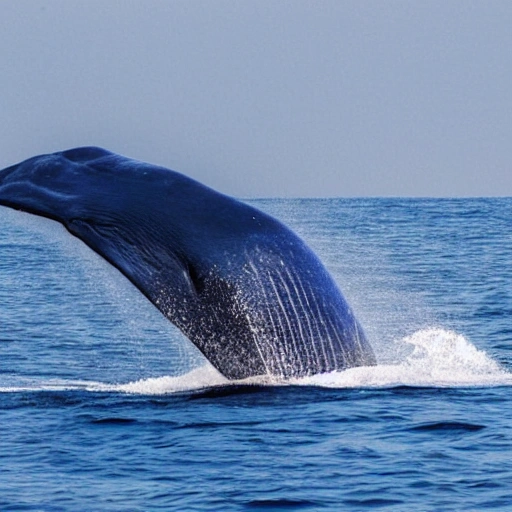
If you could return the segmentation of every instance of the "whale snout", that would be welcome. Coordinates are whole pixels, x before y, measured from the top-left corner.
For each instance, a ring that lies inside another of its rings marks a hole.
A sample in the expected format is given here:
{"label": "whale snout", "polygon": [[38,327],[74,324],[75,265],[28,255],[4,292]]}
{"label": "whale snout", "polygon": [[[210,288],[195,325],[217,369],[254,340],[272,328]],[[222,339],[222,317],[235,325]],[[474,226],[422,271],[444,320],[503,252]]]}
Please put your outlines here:
{"label": "whale snout", "polygon": [[63,222],[67,219],[65,214],[69,206],[73,204],[79,196],[79,178],[62,157],[58,155],[47,155],[14,165],[0,171],[0,202],[4,205],[20,210],[54,219]]}
{"label": "whale snout", "polygon": [[98,147],[83,147],[56,153],[38,156],[14,165],[0,171],[0,187],[17,184],[48,189],[64,194],[70,193],[74,190],[85,190],[84,182],[92,175],[96,176],[99,172],[93,167],[84,164],[113,154]]}

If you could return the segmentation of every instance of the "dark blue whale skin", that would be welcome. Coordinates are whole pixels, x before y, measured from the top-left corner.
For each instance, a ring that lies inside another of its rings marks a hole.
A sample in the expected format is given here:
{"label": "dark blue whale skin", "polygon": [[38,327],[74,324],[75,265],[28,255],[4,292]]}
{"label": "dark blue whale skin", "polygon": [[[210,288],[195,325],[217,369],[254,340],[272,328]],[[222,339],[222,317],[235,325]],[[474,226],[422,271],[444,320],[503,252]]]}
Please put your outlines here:
{"label": "dark blue whale skin", "polygon": [[250,206],[213,190],[177,172],[124,157],[96,147],[83,147],[47,155],[37,156],[0,171],[0,205],[56,220],[119,270],[174,324],[193,342],[213,365],[227,378],[234,379],[263,375],[278,379],[300,377],[358,366],[375,364],[375,356],[350,308],[335,283],[319,260],[300,238],[274,218]]}

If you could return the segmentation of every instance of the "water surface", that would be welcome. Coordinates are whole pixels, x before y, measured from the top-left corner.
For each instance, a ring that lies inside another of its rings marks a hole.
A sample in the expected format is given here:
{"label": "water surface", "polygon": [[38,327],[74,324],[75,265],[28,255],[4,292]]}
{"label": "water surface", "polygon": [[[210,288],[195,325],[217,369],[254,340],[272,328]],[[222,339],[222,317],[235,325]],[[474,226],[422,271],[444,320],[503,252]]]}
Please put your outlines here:
{"label": "water surface", "polygon": [[196,349],[120,274],[53,222],[0,207],[0,426],[0,510],[103,510],[110,511],[177,510],[508,510],[512,501],[512,402],[510,398],[512,355],[512,199],[499,199],[351,199],[259,200],[250,202],[284,221],[312,246],[334,276],[357,315],[378,355],[378,367],[354,369],[272,386],[260,380],[230,384],[206,363]]}

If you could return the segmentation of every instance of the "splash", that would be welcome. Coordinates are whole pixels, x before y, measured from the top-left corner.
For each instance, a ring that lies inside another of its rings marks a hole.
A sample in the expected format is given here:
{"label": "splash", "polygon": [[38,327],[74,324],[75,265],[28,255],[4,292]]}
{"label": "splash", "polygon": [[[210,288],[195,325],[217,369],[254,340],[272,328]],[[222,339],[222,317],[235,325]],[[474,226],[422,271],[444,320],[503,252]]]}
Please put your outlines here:
{"label": "splash", "polygon": [[140,395],[162,395],[197,391],[203,389],[234,385],[285,386],[289,385],[302,386],[313,386],[343,389],[358,388],[391,388],[399,386],[420,387],[467,387],[512,386],[512,374],[504,369],[484,351],[478,349],[461,334],[439,328],[431,328],[417,331],[411,335],[399,340],[399,344],[408,346],[408,352],[401,361],[394,364],[382,364],[370,367],[359,367],[297,379],[283,380],[261,376],[238,381],[230,381],[223,376],[209,363],[182,375],[152,378],[121,384],[111,384],[98,382],[55,380],[43,382],[31,381],[9,386],[0,386],[0,392],[53,391],[66,391],[79,390],[91,392],[113,392]]}
{"label": "splash", "polygon": [[123,384],[114,384],[92,381],[56,379],[18,379],[12,383],[3,382],[0,388],[0,393],[30,392],[41,391],[55,392],[70,391],[105,392],[116,392],[141,395],[160,395],[176,393],[227,385],[232,383],[221,375],[214,367],[208,363],[180,376],[166,376],[155,378],[149,378]]}
{"label": "splash", "polygon": [[145,379],[130,383],[117,386],[112,386],[111,390],[133,394],[142,394],[157,395],[190,391],[206,388],[229,385],[230,381],[223,376],[210,364],[205,365],[179,376],[167,376],[156,378]]}
{"label": "splash", "polygon": [[115,390],[130,393],[153,394],[164,394],[232,384],[285,385],[315,386],[334,388],[390,388],[400,386],[423,387],[472,387],[512,385],[512,374],[506,371],[483,351],[478,349],[463,336],[455,332],[437,328],[420,330],[398,342],[406,345],[410,348],[403,360],[395,364],[385,364],[369,367],[357,367],[346,370],[286,381],[258,377],[235,382],[226,380],[212,367],[207,365],[179,377],[166,377],[144,380],[119,386]]}
{"label": "splash", "polygon": [[423,387],[455,387],[512,385],[512,374],[506,371],[483,351],[478,349],[463,336],[455,332],[437,328],[418,330],[413,334],[404,338],[399,342],[409,346],[409,352],[402,361],[396,364],[386,364],[373,367],[359,367],[340,372],[318,375],[303,380],[299,383],[337,388],[378,387],[412,386]]}

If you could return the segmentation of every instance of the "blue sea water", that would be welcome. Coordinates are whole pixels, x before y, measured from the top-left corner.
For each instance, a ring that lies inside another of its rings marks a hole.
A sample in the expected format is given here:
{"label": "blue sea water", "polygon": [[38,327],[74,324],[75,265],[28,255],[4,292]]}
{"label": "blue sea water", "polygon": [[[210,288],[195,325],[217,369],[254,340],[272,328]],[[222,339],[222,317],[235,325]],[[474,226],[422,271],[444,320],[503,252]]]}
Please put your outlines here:
{"label": "blue sea water", "polygon": [[249,201],[288,224],[317,252],[335,278],[359,318],[377,354],[379,364],[275,385],[260,381],[229,383],[215,372],[191,344],[116,271],[56,223],[0,207],[0,510],[54,511],[100,510],[109,511],[184,510],[241,511],[306,510],[314,511],[363,510],[422,511],[511,510],[512,501],[512,198],[492,199],[274,199]]}

